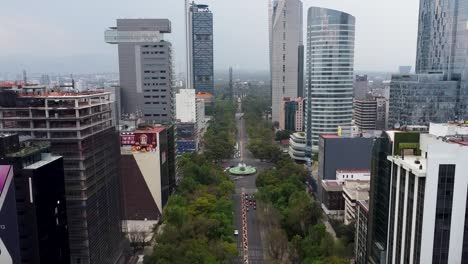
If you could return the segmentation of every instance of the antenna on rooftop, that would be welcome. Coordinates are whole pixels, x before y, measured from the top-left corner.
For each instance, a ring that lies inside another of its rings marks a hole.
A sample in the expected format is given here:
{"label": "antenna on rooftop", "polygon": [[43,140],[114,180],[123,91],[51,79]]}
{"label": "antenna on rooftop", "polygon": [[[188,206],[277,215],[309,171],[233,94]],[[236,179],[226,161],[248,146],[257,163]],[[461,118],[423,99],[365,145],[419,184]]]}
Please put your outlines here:
{"label": "antenna on rooftop", "polygon": [[24,85],[27,85],[27,77],[26,70],[23,69],[23,79]]}

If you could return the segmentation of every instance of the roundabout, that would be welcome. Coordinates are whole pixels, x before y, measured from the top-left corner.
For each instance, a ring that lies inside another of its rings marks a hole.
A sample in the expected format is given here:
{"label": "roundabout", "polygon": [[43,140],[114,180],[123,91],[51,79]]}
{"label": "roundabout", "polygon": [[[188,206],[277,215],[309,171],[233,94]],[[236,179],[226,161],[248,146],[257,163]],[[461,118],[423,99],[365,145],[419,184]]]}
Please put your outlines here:
{"label": "roundabout", "polygon": [[242,176],[255,174],[257,171],[255,167],[249,166],[243,163],[239,163],[238,165],[234,167],[229,169],[229,173],[233,175]]}

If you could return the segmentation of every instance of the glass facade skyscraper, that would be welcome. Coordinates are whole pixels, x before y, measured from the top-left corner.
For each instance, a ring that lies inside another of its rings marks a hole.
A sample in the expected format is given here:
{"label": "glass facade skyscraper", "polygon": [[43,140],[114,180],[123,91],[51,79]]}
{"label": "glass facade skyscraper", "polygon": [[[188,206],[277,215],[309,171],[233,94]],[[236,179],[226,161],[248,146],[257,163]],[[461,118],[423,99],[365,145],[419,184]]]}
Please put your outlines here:
{"label": "glass facade skyscraper", "polygon": [[429,0],[420,0],[419,23],[416,69],[416,73],[427,73],[437,71],[443,72],[447,74],[449,80],[460,81],[457,93],[457,99],[454,103],[455,116],[459,119],[468,119],[468,113],[467,109],[468,101],[468,27],[467,23],[468,19],[468,1],[456,0],[437,1]]}
{"label": "glass facade skyscraper", "polygon": [[213,15],[208,6],[209,5],[195,4],[194,2],[190,4],[186,3],[187,7],[187,33],[187,64],[189,64],[187,70],[187,88],[189,89],[194,88],[198,94],[198,92],[207,92],[213,94],[214,92],[214,76],[213,53]]}
{"label": "glass facade skyscraper", "polygon": [[456,119],[454,109],[457,98],[458,81],[448,81],[445,74],[415,74],[405,75],[397,74],[392,76],[390,85],[389,120],[389,125],[392,129],[396,124],[400,125],[426,125],[430,122],[434,122],[441,123]]}
{"label": "glass facade skyscraper", "polygon": [[352,119],[353,89],[354,38],[355,28],[355,18],[349,14],[334,10],[315,7],[311,7],[308,11],[307,34],[306,80],[305,98],[306,102],[305,123],[308,149],[314,152],[318,151],[319,134],[336,134],[339,127],[350,127]]}

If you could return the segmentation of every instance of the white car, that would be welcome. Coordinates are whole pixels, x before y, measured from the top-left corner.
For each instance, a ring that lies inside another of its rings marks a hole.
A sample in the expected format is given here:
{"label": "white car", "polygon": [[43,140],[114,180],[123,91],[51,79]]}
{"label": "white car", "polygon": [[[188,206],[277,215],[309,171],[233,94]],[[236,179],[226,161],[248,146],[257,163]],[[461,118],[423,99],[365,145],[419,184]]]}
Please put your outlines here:
{"label": "white car", "polygon": [[236,228],[236,230],[234,230],[234,234],[236,237],[239,233],[239,232]]}

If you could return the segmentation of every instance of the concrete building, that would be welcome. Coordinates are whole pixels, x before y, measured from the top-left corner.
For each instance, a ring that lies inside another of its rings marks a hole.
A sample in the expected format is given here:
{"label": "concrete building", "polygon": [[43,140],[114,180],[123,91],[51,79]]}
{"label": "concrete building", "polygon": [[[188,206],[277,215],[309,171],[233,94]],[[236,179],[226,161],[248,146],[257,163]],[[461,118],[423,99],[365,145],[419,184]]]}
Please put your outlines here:
{"label": "concrete building", "polygon": [[[336,135],[327,135],[323,134],[320,135],[318,159],[319,163],[317,183],[319,183],[323,180],[337,180],[337,171],[343,171],[356,170],[360,171],[365,170],[370,170],[371,164],[371,151],[374,138],[366,138],[362,137],[354,138],[341,137]],[[321,188],[319,187],[317,191],[319,199],[321,196]]]}
{"label": "concrete building", "polygon": [[123,191],[122,195],[124,208],[123,230],[127,232],[138,231],[152,232],[153,225],[157,224],[170,195],[174,187],[170,184],[175,182],[175,175],[171,174],[169,157],[168,130],[163,126],[139,127],[141,128],[120,131],[121,157],[120,161],[121,167],[121,180],[123,187]]}
{"label": "concrete building", "polygon": [[[450,0],[441,2],[429,0],[420,0],[416,63],[416,73],[444,72],[447,76],[447,80],[459,82],[457,96],[452,108],[454,113],[455,118],[451,120],[468,120],[468,65],[467,61],[468,47],[466,44],[468,41],[468,33],[466,23],[468,19],[468,10],[466,1]],[[441,87],[441,91],[447,89]],[[450,120],[444,120],[441,122],[446,122]]]}
{"label": "concrete building", "polygon": [[358,99],[354,99],[353,104],[354,108],[353,113],[353,118],[356,124],[359,128],[360,132],[366,132],[376,130],[385,130],[387,121],[386,122],[387,112],[387,100],[383,97],[373,97],[368,95],[368,97],[360,100]]}
{"label": "concrete building", "polygon": [[270,55],[271,90],[272,94],[272,122],[280,121],[281,105],[284,97],[289,97],[294,98],[299,97],[303,97],[303,59],[304,55],[303,36],[303,5],[301,0],[269,0],[269,33]]}
{"label": "concrete building", "polygon": [[355,264],[368,264],[367,257],[367,246],[368,228],[369,206],[367,201],[357,201],[356,217],[356,221],[355,242],[354,241],[355,249]]}
{"label": "concrete building", "polygon": [[305,133],[303,132],[297,132],[290,135],[289,146],[288,152],[291,158],[296,161],[302,162],[306,161],[306,157],[305,148],[306,148]]}
{"label": "concrete building", "polygon": [[105,42],[118,45],[121,98],[121,112],[124,114],[135,114],[143,117],[146,121],[156,123],[172,123],[174,119],[174,97],[172,89],[173,72],[172,57],[172,46],[170,42],[164,40],[164,33],[171,33],[171,22],[167,19],[117,19],[117,26],[105,31]]}
{"label": "concrete building", "polygon": [[[16,236],[6,236],[2,238],[6,242],[16,241],[19,249],[19,254],[2,249],[0,255],[13,253],[17,256],[10,255],[12,261],[0,261],[2,263],[36,263],[40,264],[53,263],[70,263],[70,253],[65,193],[63,158],[59,156],[54,156],[49,153],[50,144],[46,142],[20,142],[17,134],[0,135],[0,163],[3,168],[12,166],[10,169],[13,175],[13,179],[11,183],[15,190],[16,211],[9,212],[17,216],[17,221],[12,222],[8,221],[9,216],[1,216],[0,225],[9,229],[16,225],[18,231]],[[0,184],[3,189],[4,184]]]}
{"label": "concrete building", "polygon": [[179,122],[196,122],[197,112],[197,102],[195,91],[194,89],[180,89],[176,96],[176,120]]}
{"label": "concrete building", "polygon": [[[468,180],[464,175],[468,168],[467,162],[468,152],[468,141],[467,124],[448,124],[452,128],[447,130],[447,125],[430,124],[429,134],[421,134],[419,142],[415,144],[399,144],[399,154],[386,157],[391,163],[390,207],[388,228],[389,234],[387,249],[387,263],[408,263],[412,261],[416,263],[464,263],[468,262],[468,256],[463,252],[468,252],[468,242],[467,238],[468,223],[465,212],[468,207]],[[444,131],[455,133],[443,134]]]}
{"label": "concrete building", "polygon": [[344,225],[348,225],[355,222],[356,218],[356,207],[358,201],[365,201],[369,199],[369,192],[370,186],[369,181],[351,180],[345,180],[343,187],[343,196],[345,204],[344,209]]}
{"label": "concrete building", "polygon": [[344,214],[344,207],[343,188],[344,182],[335,180],[321,180],[321,189],[322,191],[320,195],[321,206],[327,217],[337,220],[342,221]]}
{"label": "concrete building", "polygon": [[287,130],[301,132],[303,131],[304,101],[302,97],[296,98],[284,97],[281,104],[280,113],[279,124],[279,128],[283,130]]}
{"label": "concrete building", "polygon": [[432,73],[428,74],[392,75],[390,86],[389,117],[388,128],[392,128],[407,125],[427,125],[431,122],[444,122],[456,120],[455,105],[457,101],[458,86],[458,82],[448,80],[446,74],[438,73]]}
{"label": "concrete building", "polygon": [[305,115],[305,129],[307,137],[308,152],[318,152],[319,146],[319,135],[337,133],[338,127],[345,130],[351,126],[352,118],[353,91],[354,47],[355,18],[349,14],[334,10],[314,7],[308,9],[307,38],[307,43],[305,95],[306,106]]}
{"label": "concrete building", "polygon": [[36,86],[24,86],[19,89],[3,89],[0,94],[0,133],[18,133],[20,140],[26,138],[36,141],[47,141],[51,143],[50,152],[63,157],[65,174],[65,184],[71,264],[81,263],[85,264],[94,263],[113,264],[120,258],[122,253],[123,239],[120,222],[121,212],[121,205],[119,197],[120,183],[118,173],[119,154],[117,133],[112,121],[110,93],[99,91],[76,92],[67,88]]}
{"label": "concrete building", "polygon": [[195,89],[197,93],[200,92],[205,92],[214,94],[214,81],[213,46],[213,15],[208,6],[203,4],[189,3],[189,0],[185,0],[186,10],[186,28],[187,62],[187,78],[186,89]]}
{"label": "concrete building", "polygon": [[203,99],[197,99],[195,93],[195,89],[181,89],[176,96],[177,122],[177,155],[181,155],[188,152],[197,152],[203,131],[205,127],[205,103]]}

